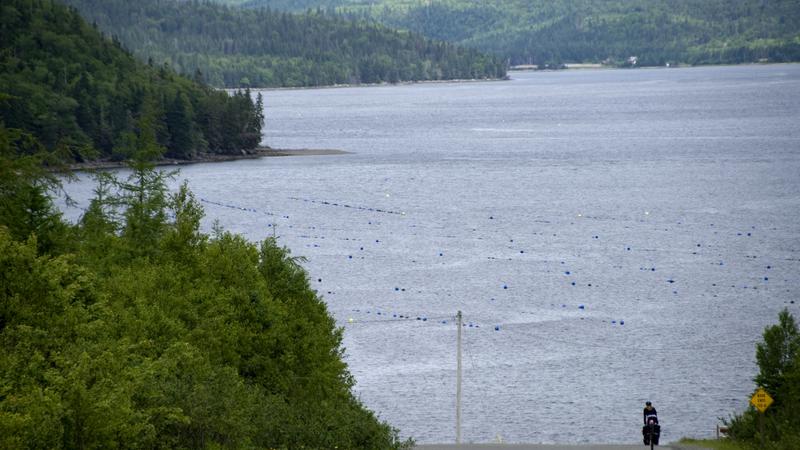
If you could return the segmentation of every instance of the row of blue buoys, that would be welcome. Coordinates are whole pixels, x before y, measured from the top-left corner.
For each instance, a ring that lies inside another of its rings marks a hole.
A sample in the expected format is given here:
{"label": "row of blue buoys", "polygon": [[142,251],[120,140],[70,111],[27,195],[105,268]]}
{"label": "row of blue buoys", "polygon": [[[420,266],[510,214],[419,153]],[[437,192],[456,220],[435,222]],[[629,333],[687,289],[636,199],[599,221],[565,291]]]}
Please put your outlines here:
{"label": "row of blue buoys", "polygon": [[[242,207],[237,205],[218,202],[213,201],[202,198],[200,198],[200,202],[216,206],[232,209],[248,212],[252,212],[269,216],[278,216],[278,214],[273,213],[265,211],[260,211],[254,208],[250,208]],[[279,216],[285,219],[289,219],[289,215]]]}
{"label": "row of blue buoys", "polygon": [[296,197],[289,197],[290,201],[291,200],[301,201],[314,204],[318,204],[326,206],[340,207],[350,209],[372,212],[387,214],[398,215],[405,215],[405,213],[391,210],[386,210],[379,208],[368,207],[351,205],[342,203],[325,201],[310,199],[304,199]]}
{"label": "row of blue buoys", "polygon": [[[390,211],[373,208],[358,207],[346,204],[331,202],[322,202],[308,199],[303,201],[312,203],[316,203],[328,206],[333,206],[345,208],[356,209],[373,212],[393,214],[400,214],[394,211]],[[234,205],[229,205],[201,199],[207,203],[248,212],[259,213],[259,211],[253,208],[244,208]],[[691,247],[699,249],[704,247],[710,248],[702,243],[693,242]],[[656,272],[656,267],[640,267],[640,271]],[[438,254],[439,258],[444,257],[446,249],[443,249],[433,254]],[[632,247],[623,245],[620,249],[628,252],[632,251]],[[624,320],[611,321],[612,324],[624,325]],[[524,254],[526,250],[514,249],[509,246],[508,249],[514,250],[519,252],[519,254]],[[562,272],[568,276],[574,275],[573,271],[569,270]],[[510,286],[506,283],[501,284],[503,290],[508,290]],[[755,286],[742,286],[743,289],[759,289]],[[666,280],[667,283],[672,284],[678,282],[671,278]],[[395,291],[405,292],[405,288],[395,287]],[[768,282],[770,277],[764,275],[762,278],[764,282]],[[599,239],[599,235],[592,235],[591,238],[597,240]],[[345,258],[354,259],[354,256],[345,254]],[[325,239],[325,236],[313,236],[313,238]],[[722,261],[718,261],[719,266],[723,266],[726,264]],[[571,281],[571,286],[577,286],[576,281]],[[674,290],[672,294],[677,295],[678,291]],[[493,220],[496,218],[492,215],[489,219]],[[515,239],[509,239],[509,242],[513,243]],[[276,215],[271,213],[262,213],[268,215]],[[772,268],[771,266],[765,266],[768,270]],[[534,234],[544,236],[544,234],[534,233]],[[374,241],[380,243],[379,238]],[[746,234],[751,237],[751,232]],[[296,200],[302,200],[304,199],[294,198]],[[287,219],[289,216],[281,216]],[[499,331],[499,325],[495,328]],[[360,240],[354,238],[353,241]],[[580,309],[584,309],[582,304]],[[447,321],[442,321],[442,323],[447,323]],[[362,252],[365,248],[361,247]],[[562,260],[561,265],[565,264]],[[591,283],[587,286],[593,286]],[[696,254],[699,252],[691,252]],[[306,235],[307,238],[312,238]],[[464,325],[469,327],[469,324]],[[316,229],[314,226],[312,229]],[[360,259],[364,259],[362,256]]]}
{"label": "row of blue buoys", "polygon": [[[391,322],[395,319],[402,320],[413,320],[423,322],[428,322],[429,319],[427,315],[413,315],[407,314],[389,313],[378,311],[374,311],[375,315],[386,319],[381,321]],[[461,327],[468,328],[481,328],[480,324],[473,322],[463,322]],[[372,310],[353,309],[352,311],[358,313],[373,314]],[[438,319],[438,323],[441,324],[446,325],[451,322],[445,319]],[[358,323],[354,318],[350,317],[347,323]],[[494,325],[494,331],[500,331],[500,325]]]}

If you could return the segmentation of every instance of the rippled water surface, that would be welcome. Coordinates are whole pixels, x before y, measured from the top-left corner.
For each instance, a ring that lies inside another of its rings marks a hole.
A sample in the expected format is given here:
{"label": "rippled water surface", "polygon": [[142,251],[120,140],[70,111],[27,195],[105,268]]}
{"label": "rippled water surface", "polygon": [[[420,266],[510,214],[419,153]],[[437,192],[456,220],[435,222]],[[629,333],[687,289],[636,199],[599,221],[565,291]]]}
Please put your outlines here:
{"label": "rippled water surface", "polygon": [[[666,442],[685,436],[710,437],[719,418],[744,409],[753,387],[755,342],[784,306],[800,317],[800,64],[679,69],[578,71],[514,74],[512,81],[333,89],[265,91],[267,145],[286,148],[331,148],[352,151],[353,155],[292,157],[187,166],[180,173],[205,202],[208,228],[213,220],[256,241],[276,232],[280,242],[307,259],[308,276],[345,332],[346,359],[357,382],[356,392],[367,406],[419,443],[447,442],[455,439],[456,310],[464,313],[463,434],[464,441],[549,442],[639,442],[642,403],[651,399],[659,410]],[[80,200],[90,186],[83,183],[69,187]]]}

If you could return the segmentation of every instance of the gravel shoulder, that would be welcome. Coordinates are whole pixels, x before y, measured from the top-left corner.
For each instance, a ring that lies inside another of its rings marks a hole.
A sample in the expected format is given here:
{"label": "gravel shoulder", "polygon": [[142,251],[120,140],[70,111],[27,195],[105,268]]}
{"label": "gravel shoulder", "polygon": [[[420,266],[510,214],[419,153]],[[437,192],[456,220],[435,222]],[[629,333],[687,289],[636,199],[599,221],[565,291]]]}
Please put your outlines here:
{"label": "gravel shoulder", "polygon": [[[463,444],[459,445],[453,444],[432,444],[430,445],[420,445],[415,447],[415,449],[422,450],[638,450],[649,449],[649,446],[639,445],[599,444],[571,445],[531,444]],[[655,448],[662,450],[682,450],[686,447],[681,447],[669,445],[660,445]]]}

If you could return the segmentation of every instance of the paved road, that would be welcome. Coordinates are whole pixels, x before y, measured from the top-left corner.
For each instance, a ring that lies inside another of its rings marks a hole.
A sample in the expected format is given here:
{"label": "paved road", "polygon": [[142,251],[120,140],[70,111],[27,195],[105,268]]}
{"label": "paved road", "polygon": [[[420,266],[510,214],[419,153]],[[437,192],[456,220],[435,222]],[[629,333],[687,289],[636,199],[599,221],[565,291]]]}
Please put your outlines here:
{"label": "paved road", "polygon": [[[639,445],[557,445],[535,444],[464,444],[460,445],[450,444],[436,444],[434,445],[420,445],[414,448],[421,450],[645,450],[649,450],[649,446]],[[663,445],[655,447],[661,450],[679,450],[687,448],[669,445]]]}

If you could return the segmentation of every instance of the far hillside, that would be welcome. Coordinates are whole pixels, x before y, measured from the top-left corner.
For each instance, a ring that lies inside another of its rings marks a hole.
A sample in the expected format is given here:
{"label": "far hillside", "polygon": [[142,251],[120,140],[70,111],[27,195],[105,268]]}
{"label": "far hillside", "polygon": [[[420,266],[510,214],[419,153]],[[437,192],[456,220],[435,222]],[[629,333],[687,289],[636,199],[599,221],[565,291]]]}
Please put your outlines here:
{"label": "far hillside", "polygon": [[440,39],[492,53],[506,59],[512,64],[544,64],[577,62],[624,64],[630,56],[636,56],[640,65],[663,65],[669,63],[703,64],[800,61],[800,6],[796,0],[456,0],[251,0],[218,0],[250,7],[268,7],[281,10],[300,11],[310,8],[340,13],[352,17],[365,18],[394,27],[410,30],[435,39]]}
{"label": "far hillside", "polygon": [[194,159],[199,153],[236,154],[255,148],[261,141],[262,108],[245,91],[230,95],[199,82],[178,75],[167,66],[148,65],[138,61],[124,49],[118,40],[105,37],[70,8],[53,0],[3,0],[0,11],[0,126],[24,131],[35,137],[36,145],[30,142],[25,146],[30,153],[39,144],[69,162],[82,162],[98,159],[125,160],[144,149],[153,160],[165,156],[177,159]]}
{"label": "far hillside", "polygon": [[163,0],[67,0],[90,22],[94,23],[107,34],[117,36],[121,43],[141,59],[159,65],[166,63],[172,68],[184,74],[201,74],[208,83],[217,87],[289,87],[410,81],[501,78],[505,76],[505,63],[497,58],[451,44],[432,40],[407,31],[396,31],[378,24],[355,21],[318,12],[295,14],[265,10],[244,10],[208,2]]}

